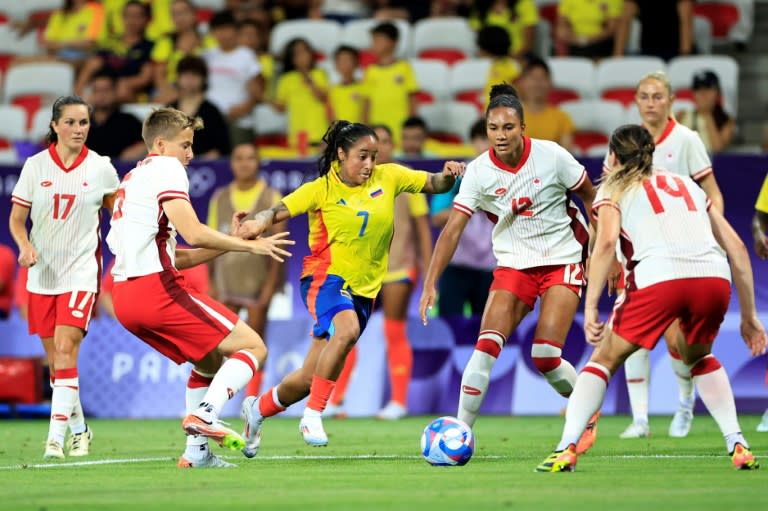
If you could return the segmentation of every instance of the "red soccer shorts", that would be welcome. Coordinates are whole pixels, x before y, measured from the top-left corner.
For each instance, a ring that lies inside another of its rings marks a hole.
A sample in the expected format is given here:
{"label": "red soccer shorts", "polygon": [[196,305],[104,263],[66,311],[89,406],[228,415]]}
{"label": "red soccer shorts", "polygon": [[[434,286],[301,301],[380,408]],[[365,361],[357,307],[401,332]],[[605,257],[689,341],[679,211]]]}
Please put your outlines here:
{"label": "red soccer shorts", "polygon": [[232,330],[239,319],[236,314],[206,295],[197,292],[186,284],[182,275],[176,271],[164,271],[114,283],[112,294],[116,317],[126,329],[164,355],[178,364],[188,361],[197,362],[213,351]]}
{"label": "red soccer shorts", "polygon": [[498,267],[494,272],[494,279],[490,290],[504,290],[512,293],[532,309],[535,305],[536,299],[541,296],[551,287],[561,285],[566,287],[580,297],[584,283],[584,271],[582,262],[573,264],[545,266],[517,270],[507,267]]}
{"label": "red soccer shorts", "polygon": [[55,326],[72,326],[87,331],[97,296],[97,293],[82,291],[74,291],[56,295],[45,295],[29,292],[28,317],[29,334],[33,335],[37,334],[42,338],[49,338],[54,336]]}
{"label": "red soccer shorts", "polygon": [[628,342],[650,350],[654,348],[658,341],[670,324],[679,319],[682,332],[688,344],[711,344],[716,337],[728,307],[730,298],[730,282],[721,278],[709,277],[702,278],[679,279],[658,283],[642,289],[627,289],[623,303],[617,304],[612,315],[613,331]]}

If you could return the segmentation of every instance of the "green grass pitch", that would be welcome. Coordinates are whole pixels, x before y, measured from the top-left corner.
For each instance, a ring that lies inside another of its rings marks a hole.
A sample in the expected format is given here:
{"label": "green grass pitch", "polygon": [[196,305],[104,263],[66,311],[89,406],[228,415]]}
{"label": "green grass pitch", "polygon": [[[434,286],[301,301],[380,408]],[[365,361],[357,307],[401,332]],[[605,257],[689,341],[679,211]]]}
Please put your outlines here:
{"label": "green grass pitch", "polygon": [[240,466],[230,470],[180,470],[174,465],[185,444],[179,421],[91,421],[95,435],[90,457],[45,463],[41,459],[48,421],[0,421],[0,509],[5,510],[228,510],[246,509],[341,510],[528,510],[695,510],[768,509],[768,434],[754,432],[758,417],[742,417],[741,424],[764,468],[753,472],[733,471],[715,422],[702,414],[695,419],[691,435],[683,440],[667,438],[668,417],[652,418],[651,427],[654,434],[650,439],[619,440],[617,436],[628,423],[627,417],[603,417],[596,446],[580,460],[576,473],[540,474],[532,471],[557,443],[563,420],[559,417],[481,417],[475,426],[476,446],[475,456],[466,467],[431,467],[419,457],[420,432],[430,419],[421,416],[392,423],[372,420],[327,420],[330,445],[324,449],[305,446],[298,432],[298,419],[273,419],[266,422],[260,455],[252,461],[214,446],[215,451]]}

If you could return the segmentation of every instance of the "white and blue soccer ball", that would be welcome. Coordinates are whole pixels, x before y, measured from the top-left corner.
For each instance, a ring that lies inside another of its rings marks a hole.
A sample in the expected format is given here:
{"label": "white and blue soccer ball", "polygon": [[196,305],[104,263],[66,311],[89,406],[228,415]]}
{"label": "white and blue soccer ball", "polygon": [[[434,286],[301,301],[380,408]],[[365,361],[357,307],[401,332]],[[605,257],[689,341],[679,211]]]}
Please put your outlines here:
{"label": "white and blue soccer ball", "polygon": [[465,465],[472,457],[474,450],[474,436],[470,428],[465,422],[453,417],[445,416],[432,421],[424,430],[421,439],[421,452],[426,461],[434,466],[444,466]]}

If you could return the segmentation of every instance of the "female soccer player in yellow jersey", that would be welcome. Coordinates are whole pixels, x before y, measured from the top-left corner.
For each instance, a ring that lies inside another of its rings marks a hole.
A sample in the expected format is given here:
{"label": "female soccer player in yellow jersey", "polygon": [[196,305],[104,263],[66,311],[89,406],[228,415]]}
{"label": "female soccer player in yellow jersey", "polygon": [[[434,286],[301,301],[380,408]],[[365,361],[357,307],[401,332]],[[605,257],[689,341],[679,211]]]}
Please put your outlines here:
{"label": "female soccer player in yellow jersey", "polygon": [[347,355],[366,326],[374,299],[380,289],[387,270],[389,246],[393,235],[394,201],[399,192],[443,193],[451,189],[457,177],[464,173],[464,163],[450,161],[445,163],[442,173],[436,174],[412,170],[394,163],[376,165],[378,139],[374,130],[362,124],[339,121],[330,126],[323,139],[327,146],[319,161],[319,177],[286,196],[276,207],[257,213],[254,220],[243,222],[239,235],[246,237],[257,236],[272,224],[306,212],[309,216],[309,244],[312,254],[304,259],[301,286],[304,302],[315,321],[312,343],[302,368],[288,375],[276,386],[268,390],[258,398],[247,398],[242,408],[247,446],[242,450],[248,458],[258,453],[262,421],[309,395],[309,401],[300,424],[300,430],[307,444],[324,447],[328,442],[321,417]]}

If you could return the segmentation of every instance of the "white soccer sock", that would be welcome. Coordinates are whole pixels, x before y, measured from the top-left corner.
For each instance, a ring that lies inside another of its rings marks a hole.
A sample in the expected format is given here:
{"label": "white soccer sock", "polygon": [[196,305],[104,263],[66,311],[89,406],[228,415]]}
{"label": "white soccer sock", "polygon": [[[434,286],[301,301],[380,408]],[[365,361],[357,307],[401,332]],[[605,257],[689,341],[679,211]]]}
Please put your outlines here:
{"label": "white soccer sock", "polygon": [[69,420],[78,399],[79,387],[79,381],[77,368],[55,370],[55,380],[52,397],[51,406],[51,415],[48,439],[53,440],[63,446],[67,427]]}
{"label": "white soccer sock", "polygon": [[534,364],[549,383],[556,391],[565,397],[570,396],[575,384],[578,375],[574,367],[566,360],[562,359],[562,350],[560,346],[553,342],[541,339],[535,339],[532,345],[531,354]]}
{"label": "white soccer sock", "polygon": [[251,353],[241,349],[228,358],[217,372],[212,381],[200,404],[201,407],[212,408],[209,412],[216,418],[225,403],[247,384],[259,368],[259,364],[256,358]]}
{"label": "white soccer sock", "polygon": [[[207,374],[197,369],[193,368],[188,381],[185,393],[186,414],[190,414],[194,412],[202,401],[207,391],[214,376],[213,374]],[[207,453],[207,448],[208,442],[206,437],[202,435],[186,435],[186,444],[185,457],[199,459],[204,457]]]}
{"label": "white soccer sock", "polygon": [[488,389],[491,370],[497,359],[505,342],[505,338],[500,332],[490,331],[481,331],[475,349],[463,373],[462,377],[457,418],[463,421],[470,426],[474,424]]}
{"label": "white soccer sock", "polygon": [[70,415],[69,426],[72,434],[77,434],[85,432],[87,428],[86,426],[84,414],[80,399],[79,389],[78,387],[77,398],[71,417]]}
{"label": "white soccer sock", "polygon": [[679,392],[679,405],[684,408],[692,409],[695,402],[694,385],[689,366],[682,361],[679,354],[670,351],[670,362],[677,379]]}
{"label": "white soccer sock", "polygon": [[[727,374],[715,357],[711,355],[707,355],[691,366],[691,374],[703,402],[718,425],[727,442],[729,438],[735,443],[734,436],[742,431],[738,420],[735,403],[730,383]],[[733,445],[727,445],[729,453],[733,450]]]}
{"label": "white soccer sock", "polygon": [[641,348],[626,359],[624,365],[628,394],[634,423],[639,423],[648,424],[648,410],[650,369],[649,350]]}
{"label": "white soccer sock", "polygon": [[566,419],[561,439],[556,449],[558,451],[566,449],[571,444],[577,444],[585,429],[590,419],[600,407],[603,401],[611,374],[609,370],[600,364],[593,362],[588,362],[577,378],[576,383],[569,399],[566,412]]}

